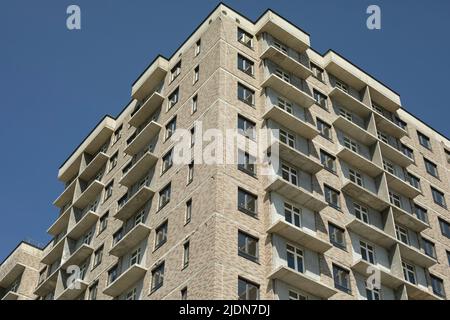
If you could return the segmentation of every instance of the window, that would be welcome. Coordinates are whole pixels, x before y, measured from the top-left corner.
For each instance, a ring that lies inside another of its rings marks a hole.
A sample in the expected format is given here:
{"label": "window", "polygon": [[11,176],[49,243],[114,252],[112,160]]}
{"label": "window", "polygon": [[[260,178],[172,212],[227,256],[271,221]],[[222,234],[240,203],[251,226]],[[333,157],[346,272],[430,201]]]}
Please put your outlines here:
{"label": "window", "polygon": [[114,133],[113,144],[114,144],[118,141],[119,141],[122,135],[122,131],[123,127],[121,124],[116,130]]}
{"label": "window", "polygon": [[330,187],[325,185],[324,187],[325,199],[327,203],[331,206],[335,208],[340,209],[340,192]]}
{"label": "window", "polygon": [[381,300],[380,289],[378,288],[372,287],[371,289],[367,287],[366,288],[366,294],[367,300]]}
{"label": "window", "polygon": [[256,140],[256,124],[253,122],[239,115],[238,118],[238,132],[243,135],[252,140]]}
{"label": "window", "polygon": [[113,155],[112,155],[109,161],[109,171],[111,171],[116,167],[118,160],[118,152],[117,152]]}
{"label": "window", "polygon": [[168,227],[168,223],[167,221],[163,223],[158,227],[156,228],[155,233],[155,250],[163,245],[167,240],[167,233]]}
{"label": "window", "polygon": [[449,163],[450,165],[450,150],[446,149],[444,149],[445,155],[446,155],[447,163]]}
{"label": "window", "polygon": [[334,173],[336,173],[336,158],[333,156],[322,150],[320,150],[320,156],[322,165],[328,170]]}
{"label": "window", "polygon": [[289,290],[288,294],[289,296],[288,300],[307,300],[307,298],[306,296],[301,294],[296,291],[292,290]]}
{"label": "window", "polygon": [[409,181],[410,185],[416,188],[417,189],[421,190],[421,188],[420,179],[414,175],[408,172],[406,172],[407,180]]}
{"label": "window", "polygon": [[171,81],[175,80],[181,73],[181,61],[179,61],[171,70]]}
{"label": "window", "polygon": [[415,270],[414,266],[411,265],[405,262],[402,262],[402,267],[405,280],[413,284],[416,284],[416,279]]}
{"label": "window", "polygon": [[194,84],[199,81],[199,66],[198,66],[194,68],[193,82]]}
{"label": "window", "polygon": [[450,238],[450,223],[441,219],[442,218],[438,218],[441,231],[442,235],[443,235],[448,238]]}
{"label": "window", "polygon": [[109,212],[107,212],[102,216],[100,217],[99,222],[99,229],[98,234],[102,233],[105,229],[106,230],[108,224]]}
{"label": "window", "polygon": [[292,167],[285,164],[282,164],[282,178],[292,184],[297,186],[298,180],[298,174],[296,169]]}
{"label": "window", "polygon": [[284,209],[285,219],[287,222],[292,224],[300,228],[301,226],[301,210],[298,208],[290,204],[285,202],[284,205]]}
{"label": "window", "polygon": [[191,221],[192,213],[192,199],[190,199],[186,202],[185,219],[185,224],[187,224]]}
{"label": "window", "polygon": [[389,139],[387,135],[385,133],[378,131],[377,133],[378,139],[387,144],[389,144]]}
{"label": "window", "polygon": [[128,163],[128,164],[123,167],[122,171],[122,175],[124,175],[130,170],[133,165],[133,162],[131,161],[129,162]]}
{"label": "window", "polygon": [[406,244],[409,245],[409,237],[407,229],[404,228],[397,225],[395,227],[397,239]]}
{"label": "window", "polygon": [[134,288],[132,289],[126,294],[125,299],[126,300],[130,301],[133,300],[137,300],[137,290],[138,289]]}
{"label": "window", "polygon": [[432,149],[431,146],[430,138],[422,133],[418,131],[417,130],[418,140],[419,138],[419,143],[424,147],[430,150]]}
{"label": "window", "polygon": [[285,144],[286,144],[292,148],[295,148],[295,136],[292,134],[280,129],[279,133],[280,137],[280,141]]}
{"label": "window", "polygon": [[187,292],[187,287],[186,287],[182,289],[180,293],[181,293],[181,300],[187,300],[187,296],[188,290]]}
{"label": "window", "polygon": [[318,105],[324,109],[326,110],[328,109],[327,104],[327,97],[323,94],[320,92],[316,90],[313,90],[313,96],[315,100],[317,105]]}
{"label": "window", "polygon": [[98,281],[97,279],[89,288],[89,294],[88,299],[91,300],[95,300],[97,299],[98,285]]}
{"label": "window", "polygon": [[432,242],[422,237],[422,241],[423,247],[425,254],[435,259],[436,259],[436,255],[435,244]]}
{"label": "window", "polygon": [[335,83],[335,87],[336,87],[347,93],[349,93],[349,90],[347,84],[344,83],[338,80],[336,80]]}
{"label": "window", "polygon": [[176,88],[169,96],[168,102],[168,106],[167,110],[170,110],[179,100],[179,88]]}
{"label": "window", "polygon": [[289,101],[285,99],[278,96],[277,98],[278,102],[277,106],[281,109],[284,110],[289,113],[292,114],[293,110],[292,109],[292,103]]}
{"label": "window", "polygon": [[241,43],[250,48],[254,47],[253,46],[253,36],[240,28],[238,28],[237,33],[237,40]]}
{"label": "window", "polygon": [[183,244],[183,268],[185,268],[189,265],[190,243],[189,241]]}
{"label": "window", "polygon": [[192,99],[191,112],[192,114],[196,112],[198,108],[198,95],[195,95]]}
{"label": "window", "polygon": [[275,40],[274,39],[273,46],[285,54],[288,54],[288,48],[284,45]]}
{"label": "window", "polygon": [[286,245],[287,257],[287,263],[288,267],[301,273],[305,272],[304,271],[304,265],[303,250],[300,249],[292,245],[288,244]]}
{"label": "window", "polygon": [[238,299],[241,300],[259,300],[259,285],[253,283],[249,281],[239,277],[238,282]]}
{"label": "window", "polygon": [[95,251],[94,255],[93,268],[94,268],[101,264],[103,256],[103,250],[104,246],[102,245]]}
{"label": "window", "polygon": [[433,187],[431,187],[431,190],[434,202],[440,206],[446,208],[446,203],[444,193],[438,190]]}
{"label": "window", "polygon": [[324,82],[324,73],[323,69],[322,69],[316,65],[312,63],[311,64],[311,69],[314,77],[319,80],[319,81]]}
{"label": "window", "polygon": [[340,108],[339,115],[347,119],[348,121],[353,122],[353,114],[342,108]]}
{"label": "window", "polygon": [[254,261],[258,261],[258,239],[245,233],[241,231],[238,231],[238,255],[250,260]]}
{"label": "window", "polygon": [[329,140],[332,140],[331,131],[331,125],[328,124],[319,119],[317,119],[317,128],[320,134],[325,138]]}
{"label": "window", "polygon": [[195,126],[193,126],[190,130],[190,143],[191,147],[193,147],[195,143]]}
{"label": "window", "polygon": [[450,251],[446,251],[448,263],[450,267]]}
{"label": "window", "polygon": [[195,56],[198,56],[200,54],[201,50],[201,39],[200,39],[196,42],[195,49]]}
{"label": "window", "polygon": [[136,250],[131,253],[130,261],[129,262],[130,266],[139,264],[141,260],[141,248],[137,248]]}
{"label": "window", "polygon": [[176,121],[177,119],[175,115],[165,127],[165,140],[167,140],[175,133],[176,127]]}
{"label": "window", "polygon": [[334,264],[333,265],[333,275],[335,288],[342,291],[346,293],[350,293],[351,292],[350,283],[350,275],[349,271],[338,266]]}
{"label": "window", "polygon": [[355,217],[360,220],[366,223],[367,225],[369,222],[369,218],[367,206],[366,208],[358,203],[353,203]]}
{"label": "window", "polygon": [[162,189],[159,193],[159,209],[162,209],[166,204],[170,202],[171,192],[171,186],[170,182],[167,186]]}
{"label": "window", "polygon": [[255,166],[256,158],[252,156],[248,153],[242,150],[238,150],[238,169],[253,176],[256,174],[256,168]]}
{"label": "window", "polygon": [[256,216],[257,212],[257,197],[254,195],[240,188],[238,188],[238,209],[243,212],[250,215],[255,216]]}
{"label": "window", "polygon": [[152,292],[156,291],[158,289],[163,286],[164,276],[165,263],[163,262],[152,270],[152,283],[151,287]]}
{"label": "window", "polygon": [[383,166],[384,170],[394,175],[396,175],[396,173],[394,165],[390,162],[386,160],[383,159]]}
{"label": "window", "polygon": [[445,298],[445,293],[443,280],[431,274],[430,273],[431,284],[433,291],[433,293],[443,298]]}
{"label": "window", "polygon": [[345,230],[333,224],[329,223],[329,235],[330,241],[333,245],[337,247],[345,250],[346,246],[345,241]]}
{"label": "window", "polygon": [[425,158],[424,157],[424,162],[427,173],[428,173],[433,176],[437,178],[438,178],[438,172],[437,165],[429,160]]}
{"label": "window", "polygon": [[414,204],[414,211],[417,217],[417,218],[426,223],[428,223],[428,221],[427,210],[420,206],[416,204]]}
{"label": "window", "polygon": [[116,280],[119,274],[118,271],[118,265],[114,265],[108,272],[108,284],[110,284]]}
{"label": "window", "polygon": [[401,151],[408,157],[411,159],[414,159],[414,154],[412,149],[401,143],[400,146]]}
{"label": "window", "polygon": [[281,79],[289,83],[291,83],[291,78],[290,74],[283,70],[284,69],[276,68],[275,73],[275,75],[279,77]]}
{"label": "window", "polygon": [[365,242],[361,241],[360,242],[360,253],[363,260],[368,262],[371,264],[375,264],[375,252],[373,246]]}
{"label": "window", "polygon": [[253,76],[254,74],[254,62],[247,58],[239,54],[238,55],[238,69],[249,75]]}
{"label": "window", "polygon": [[142,210],[134,216],[134,221],[132,222],[134,222],[133,226],[136,226],[141,223],[144,224],[145,222],[145,210]]}
{"label": "window", "polygon": [[189,163],[188,167],[187,184],[189,184],[193,181],[194,175],[194,161],[191,161],[191,163]]}
{"label": "window", "polygon": [[390,191],[389,192],[390,203],[396,206],[397,207],[402,208],[401,201],[401,199],[399,195]]}
{"label": "window", "polygon": [[112,195],[113,191],[114,180],[112,181],[105,187],[104,202],[108,200]]}
{"label": "window", "polygon": [[255,96],[255,92],[247,87],[239,83],[238,84],[238,99],[243,102],[251,106],[253,106],[255,101],[254,100]]}
{"label": "window", "polygon": [[164,173],[172,167],[173,163],[173,149],[172,149],[169,151],[163,156],[162,161],[162,173]]}
{"label": "window", "polygon": [[353,169],[349,169],[349,177],[352,182],[355,183],[360,186],[363,186],[363,180],[361,174],[357,171]]}
{"label": "window", "polygon": [[353,151],[354,152],[358,153],[359,151],[358,144],[352,139],[346,136],[345,135],[343,139],[344,143],[344,146],[349,149]]}

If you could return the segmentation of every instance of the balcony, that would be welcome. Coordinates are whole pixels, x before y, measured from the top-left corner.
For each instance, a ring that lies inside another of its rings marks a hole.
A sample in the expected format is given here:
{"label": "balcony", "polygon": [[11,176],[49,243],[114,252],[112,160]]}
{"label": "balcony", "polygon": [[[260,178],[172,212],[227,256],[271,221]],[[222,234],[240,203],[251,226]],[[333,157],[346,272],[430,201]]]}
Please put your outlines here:
{"label": "balcony", "polygon": [[330,49],[324,56],[324,62],[325,68],[330,74],[338,76],[339,79],[360,92],[363,89],[367,86],[368,79],[367,75],[360,70],[347,60],[335,52]]}
{"label": "balcony", "polygon": [[337,156],[349,164],[353,167],[362,171],[366,173],[371,177],[375,177],[379,175],[383,172],[383,168],[382,168],[369,159],[353,151],[348,148],[341,146],[338,151]]}
{"label": "balcony", "polygon": [[160,93],[155,91],[149,98],[145,100],[142,104],[132,115],[129,121],[130,125],[137,128],[143,124],[150,116],[156,112],[158,108],[163,104],[164,98]]}
{"label": "balcony", "polygon": [[24,264],[20,263],[14,263],[14,265],[8,270],[6,274],[3,275],[3,278],[0,279],[0,288],[7,288],[22,274],[26,267]]}
{"label": "balcony", "polygon": [[417,285],[411,283],[405,280],[405,284],[408,297],[411,300],[446,300],[436,295],[431,291],[427,288],[421,287]]}
{"label": "balcony", "polygon": [[121,294],[133,284],[137,282],[139,279],[143,278],[146,272],[147,272],[147,268],[137,264],[134,264],[124,271],[119,275],[111,282],[106,287],[103,292],[110,296],[115,297]]}
{"label": "balcony", "polygon": [[335,86],[328,95],[341,105],[350,111],[356,114],[362,118],[367,119],[372,112],[371,108],[359,100]]}
{"label": "balcony", "polygon": [[288,199],[298,203],[314,211],[318,212],[327,207],[327,203],[323,200],[321,196],[316,195],[300,186],[297,186],[287,181],[282,178],[277,176],[274,180],[270,182],[264,189],[268,192],[275,192],[279,193]]}
{"label": "balcony", "polygon": [[313,295],[323,299],[328,299],[338,292],[336,289],[322,283],[318,280],[314,279],[307,275],[296,271],[285,266],[280,266],[273,271],[269,276],[269,279],[277,279],[304,291],[308,292]]}
{"label": "balcony", "polygon": [[77,179],[74,179],[65,189],[59,197],[55,200],[53,204],[58,207],[61,208],[68,203],[70,203],[73,199],[76,187]]}
{"label": "balcony", "polygon": [[312,71],[306,66],[299,61],[288,55],[271,44],[261,55],[261,59],[267,59],[271,60],[281,67],[285,70],[288,70],[298,78],[306,79],[312,75]]}
{"label": "balcony", "polygon": [[74,300],[80,296],[87,288],[89,284],[85,281],[80,279],[76,279],[71,285],[66,288],[56,297],[55,296],[55,300]]}
{"label": "balcony", "polygon": [[353,198],[359,201],[364,203],[370,207],[378,211],[382,211],[391,205],[386,201],[382,200],[380,196],[365,188],[353,182],[348,180],[343,186],[342,191],[348,194]]}
{"label": "balcony", "polygon": [[82,262],[83,262],[89,257],[90,257],[94,249],[92,246],[83,243],[82,245],[81,245],[76,249],[74,251],[67,259],[68,260],[64,261],[61,267],[64,270],[69,266],[73,265],[80,266]]}
{"label": "balcony", "polygon": [[150,121],[146,126],[129,144],[124,150],[125,153],[131,155],[137,154],[141,150],[151,141],[151,139],[157,135],[161,129],[161,125],[154,121]]}
{"label": "balcony", "polygon": [[304,229],[298,227],[283,220],[279,219],[266,231],[269,233],[276,233],[284,238],[299,244],[306,248],[319,253],[324,253],[332,247],[329,242],[319,238],[319,237],[311,232],[308,232]]}
{"label": "balcony", "polygon": [[264,119],[271,119],[280,124],[284,127],[295,133],[308,139],[312,139],[319,134],[318,130],[311,124],[276,106],[271,106],[267,112],[263,116]]}
{"label": "balcony", "polygon": [[387,181],[389,188],[393,190],[398,193],[402,194],[409,198],[414,198],[422,193],[421,190],[416,188],[409,183],[398,176],[387,171],[386,170],[386,175]]}
{"label": "balcony", "polygon": [[49,250],[43,257],[41,261],[44,264],[50,265],[55,262],[58,258],[60,258],[63,252],[65,239],[66,239],[66,236],[62,236],[61,238],[57,240]]}
{"label": "balcony", "polygon": [[98,180],[93,180],[88,186],[75,201],[74,200],[73,206],[77,208],[84,208],[94,201],[104,188],[105,186],[103,183]]}
{"label": "balcony", "polygon": [[375,120],[377,128],[386,133],[396,138],[400,138],[404,136],[408,135],[407,131],[403,128],[390,119],[381,114],[375,109],[374,108],[374,112]]}
{"label": "balcony", "polygon": [[406,244],[400,241],[398,241],[400,252],[402,258],[415,264],[421,266],[425,268],[428,268],[436,264],[437,264],[437,260],[431,257],[430,257],[420,250],[412,246]]}
{"label": "balcony", "polygon": [[98,214],[90,210],[83,215],[68,232],[67,236],[72,239],[78,239],[85,234],[88,230],[90,228],[96,223],[99,218]]}
{"label": "balcony", "polygon": [[102,152],[99,152],[87,165],[82,171],[79,176],[82,180],[87,181],[91,180],[103,167],[106,163],[108,161],[109,157],[106,153]]}
{"label": "balcony", "polygon": [[396,147],[389,144],[383,141],[379,140],[380,142],[380,146],[382,155],[389,159],[393,160],[398,164],[403,167],[406,167],[414,163],[414,160],[410,158],[406,155],[400,150]]}
{"label": "balcony", "polygon": [[139,77],[132,86],[132,97],[138,100],[142,100],[158,86],[164,79],[169,69],[169,61],[162,57],[158,56]]}
{"label": "balcony", "polygon": [[309,94],[305,92],[300,88],[280,78],[276,74],[272,73],[268,77],[261,85],[263,87],[270,87],[286,98],[295,103],[305,108],[311,107],[315,102],[314,98]]}
{"label": "balcony", "polygon": [[31,300],[31,299],[25,296],[13,291],[8,291],[1,299],[2,301],[6,301],[23,300]]}
{"label": "balcony", "polygon": [[135,161],[131,168],[126,172],[119,182],[119,184],[129,187],[133,185],[147,173],[151,167],[153,167],[157,163],[158,157],[153,153],[147,150],[142,157]]}
{"label": "balcony", "polygon": [[392,208],[395,221],[399,223],[404,226],[409,228],[416,232],[420,232],[426,229],[430,228],[429,224],[419,219],[416,215],[396,206],[392,205]]}
{"label": "balcony", "polygon": [[362,127],[355,123],[342,116],[338,116],[333,123],[333,126],[341,131],[354,138],[366,145],[372,145],[377,141],[377,137],[370,133],[367,129]]}
{"label": "balcony", "polygon": [[133,228],[127,232],[127,233],[114,243],[109,253],[120,258],[122,256],[126,253],[130,251],[149,235],[151,229],[143,223],[139,223]]}
{"label": "balcony", "polygon": [[[323,169],[323,165],[317,159],[312,157],[311,155],[307,155],[300,151],[296,149],[291,147],[284,143],[278,140],[274,143],[278,144],[279,150],[278,148],[280,158],[285,160],[290,163],[293,163],[304,171],[312,174],[316,174],[318,172]],[[271,146],[268,150],[270,151]]]}
{"label": "balcony", "polygon": [[347,229],[353,231],[353,232],[362,236],[368,240],[384,248],[389,249],[398,242],[393,236],[388,234],[381,229],[374,226],[366,223],[354,217],[346,226]]}
{"label": "balcony", "polygon": [[47,273],[47,277],[38,283],[38,284],[34,292],[35,294],[39,296],[44,297],[49,293],[55,290],[56,285],[58,278],[59,267],[58,267],[53,270],[50,271],[50,274]]}
{"label": "balcony", "polygon": [[154,196],[154,192],[151,188],[147,186],[142,186],[138,191],[128,198],[124,205],[120,206],[114,217],[120,220],[125,221],[133,215],[136,211],[144,206],[146,202],[150,200]]}
{"label": "balcony", "polygon": [[49,228],[46,232],[51,235],[56,236],[62,232],[67,228],[69,222],[71,210],[71,206],[67,207],[57,219]]}
{"label": "balcony", "polygon": [[381,284],[387,287],[395,290],[404,284],[403,278],[398,277],[392,274],[392,271],[387,271],[386,269],[373,265],[368,262],[361,259],[357,261],[351,266],[352,270],[362,275],[367,278],[373,275],[374,270],[378,270],[380,273],[380,278]]}
{"label": "balcony", "polygon": [[395,112],[401,107],[401,103],[400,98],[397,94],[388,89],[373,81],[369,81],[369,90],[372,100],[390,112]]}

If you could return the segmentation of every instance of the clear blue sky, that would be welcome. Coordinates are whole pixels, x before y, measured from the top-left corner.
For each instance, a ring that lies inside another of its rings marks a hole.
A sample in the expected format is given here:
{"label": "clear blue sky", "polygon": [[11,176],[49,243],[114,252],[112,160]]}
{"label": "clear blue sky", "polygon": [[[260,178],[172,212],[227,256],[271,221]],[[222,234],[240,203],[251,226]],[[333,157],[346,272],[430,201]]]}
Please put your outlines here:
{"label": "clear blue sky", "polygon": [[[210,0],[168,1],[57,0],[2,0],[0,6],[0,65],[1,123],[0,128],[1,148],[0,165],[2,169],[0,189],[0,262],[20,240],[30,238],[38,242],[47,243],[50,237],[44,232],[57,217],[58,211],[52,204],[63,188],[56,178],[59,166],[100,119],[106,114],[117,115],[130,99],[131,84],[158,53],[170,56],[194,29],[219,2]],[[322,53],[332,48],[401,94],[403,105],[411,112],[449,137],[450,110],[447,99],[450,69],[450,0],[421,1],[309,0],[229,0],[226,4],[254,20],[269,7],[311,34],[312,47]],[[382,30],[370,32],[366,27],[366,7],[371,4],[379,4],[382,12]],[[80,5],[82,12],[82,31],[68,31],[66,27],[66,8],[71,4]]]}

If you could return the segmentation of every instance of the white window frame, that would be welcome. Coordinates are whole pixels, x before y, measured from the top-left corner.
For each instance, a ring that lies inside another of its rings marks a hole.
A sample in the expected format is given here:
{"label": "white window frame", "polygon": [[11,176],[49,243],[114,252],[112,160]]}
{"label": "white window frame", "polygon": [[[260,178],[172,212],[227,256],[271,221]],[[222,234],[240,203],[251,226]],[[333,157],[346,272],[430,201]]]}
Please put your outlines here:
{"label": "white window frame", "polygon": [[[284,202],[284,211],[285,221],[299,228],[302,228],[302,210],[294,205],[290,203],[286,202]],[[291,222],[289,222],[287,217],[289,214]],[[298,220],[298,224],[296,223]]]}
{"label": "white window frame", "polygon": [[357,142],[347,136],[345,136],[343,137],[344,145],[345,147],[352,151],[356,153],[359,153],[359,146]]}
{"label": "white window frame", "polygon": [[[282,175],[283,179],[292,184],[296,186],[298,185],[298,173],[297,169],[285,164],[282,164]],[[285,173],[286,175],[288,179],[285,178]]]}
{"label": "white window frame", "polygon": [[[371,264],[376,264],[376,262],[375,249],[373,245],[367,242],[360,240],[359,244],[361,257],[363,260]],[[363,251],[364,253],[368,260],[364,259],[363,256]]]}
{"label": "white window frame", "polygon": [[[368,208],[358,203],[354,202],[353,204],[355,217],[361,221],[366,222],[364,223],[369,224],[369,219]],[[359,218],[358,216],[359,214]]]}
{"label": "white window frame", "polygon": [[[300,273],[304,273],[305,271],[304,250],[301,248],[297,246],[287,242],[286,247],[286,262],[288,259],[287,257],[289,253],[293,255],[294,259],[294,267],[292,268],[288,266],[288,268],[290,268]],[[298,262],[298,261],[300,257],[301,264],[300,266]]]}
{"label": "white window frame", "polygon": [[358,171],[354,169],[350,168],[349,169],[349,177],[350,181],[351,181],[356,184],[362,187],[364,187],[364,180],[362,174]]}
{"label": "white window frame", "polygon": [[285,144],[291,147],[291,148],[295,148],[295,141],[296,143],[295,135],[282,129],[279,130],[280,141]]}

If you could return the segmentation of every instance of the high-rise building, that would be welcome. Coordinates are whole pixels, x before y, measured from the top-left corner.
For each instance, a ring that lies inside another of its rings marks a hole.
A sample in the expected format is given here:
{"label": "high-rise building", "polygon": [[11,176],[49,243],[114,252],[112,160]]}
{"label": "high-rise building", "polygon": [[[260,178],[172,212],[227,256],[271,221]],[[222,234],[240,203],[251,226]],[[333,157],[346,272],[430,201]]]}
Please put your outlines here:
{"label": "high-rise building", "polygon": [[[40,277],[31,290],[41,299],[422,299],[445,299],[450,290],[450,213],[447,207],[449,189],[450,143],[447,138],[412,115],[403,108],[398,94],[335,52],[319,53],[310,47],[309,35],[269,9],[256,21],[252,21],[221,3],[169,59],[159,55],[132,85],[131,101],[117,117],[105,116],[59,169],[58,177],[66,186],[54,203],[61,211],[48,231],[54,238],[43,251],[40,260]],[[218,150],[208,154],[211,137],[225,136],[231,130],[248,146],[260,145],[261,131],[273,131],[279,143],[262,150],[272,156],[272,147],[279,158],[275,175],[262,174],[267,168],[253,161],[256,155],[247,148],[237,151],[233,162]],[[176,135],[190,145],[181,164]],[[222,162],[198,161],[198,154],[217,156]]]}

